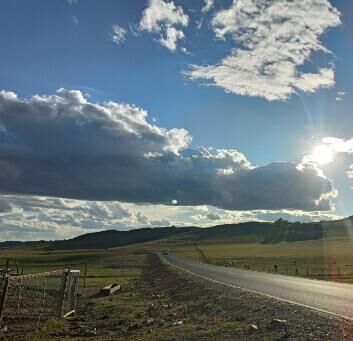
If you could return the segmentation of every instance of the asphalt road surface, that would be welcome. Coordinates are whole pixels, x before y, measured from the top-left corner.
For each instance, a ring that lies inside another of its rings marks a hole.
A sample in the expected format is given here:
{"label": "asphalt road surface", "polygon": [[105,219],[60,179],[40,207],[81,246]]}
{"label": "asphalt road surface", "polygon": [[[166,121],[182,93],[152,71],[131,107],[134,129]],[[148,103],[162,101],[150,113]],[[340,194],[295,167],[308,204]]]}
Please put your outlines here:
{"label": "asphalt road surface", "polygon": [[353,285],[328,281],[314,280],[296,277],[258,272],[211,265],[197,262],[170,254],[168,255],[159,255],[163,260],[172,265],[200,277],[229,286],[239,288],[285,301],[352,320],[353,320]]}

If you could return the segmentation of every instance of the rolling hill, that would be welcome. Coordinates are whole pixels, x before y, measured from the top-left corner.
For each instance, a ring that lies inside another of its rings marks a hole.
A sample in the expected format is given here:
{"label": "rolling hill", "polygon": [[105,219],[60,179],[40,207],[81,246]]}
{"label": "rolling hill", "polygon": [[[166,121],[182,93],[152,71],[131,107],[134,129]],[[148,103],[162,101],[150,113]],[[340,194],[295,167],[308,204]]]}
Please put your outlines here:
{"label": "rolling hill", "polygon": [[140,243],[157,240],[184,233],[190,232],[196,228],[190,227],[183,227],[179,228],[172,226],[173,227],[150,228],[134,229],[136,230],[124,231],[110,230],[85,234],[72,239],[52,242],[46,249],[49,250],[61,250],[84,249],[102,249],[128,245]]}
{"label": "rolling hill", "polygon": [[191,227],[175,227],[145,228],[126,231],[109,230],[85,234],[72,239],[55,241],[25,242],[9,241],[0,243],[0,248],[9,247],[30,246],[42,247],[48,250],[100,249],[116,247],[159,240],[167,240],[171,242],[181,241],[188,242],[206,242],[210,243],[214,242],[237,243],[263,243],[267,244],[283,242],[290,242],[328,238],[338,238],[353,235],[353,217],[349,217],[341,220],[306,223],[301,223],[297,222],[293,223],[280,219],[272,223],[268,222],[249,222],[234,224],[219,225],[207,228]]}

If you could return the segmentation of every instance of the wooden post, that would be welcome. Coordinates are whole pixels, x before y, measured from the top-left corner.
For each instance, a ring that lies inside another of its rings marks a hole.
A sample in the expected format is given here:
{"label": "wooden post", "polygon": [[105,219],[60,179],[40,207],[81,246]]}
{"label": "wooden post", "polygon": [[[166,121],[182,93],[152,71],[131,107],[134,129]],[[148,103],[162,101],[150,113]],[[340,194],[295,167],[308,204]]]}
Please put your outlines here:
{"label": "wooden post", "polygon": [[22,279],[21,277],[19,284],[20,284],[19,289],[18,299],[17,306],[17,312],[15,313],[19,314],[20,309],[20,305],[22,296]]}
{"label": "wooden post", "polygon": [[3,285],[3,290],[0,303],[0,325],[1,327],[3,317],[4,309],[6,301],[8,287],[9,285],[9,276],[6,276],[5,278],[4,287]]}
{"label": "wooden post", "polygon": [[67,290],[67,286],[70,272],[70,270],[65,270],[63,273],[62,280],[62,284],[59,297],[57,314],[57,318],[59,319],[63,316],[63,312],[66,294]]}
{"label": "wooden post", "polygon": [[86,288],[86,283],[87,269],[87,263],[85,263],[84,266],[84,279],[83,288]]}
{"label": "wooden post", "polygon": [[[78,271],[77,278],[75,286],[75,296],[74,301],[75,299],[73,308],[74,310],[74,314],[76,314],[77,297],[77,296],[79,281],[79,277],[80,271]],[[86,266],[87,268],[87,263],[85,264]]]}

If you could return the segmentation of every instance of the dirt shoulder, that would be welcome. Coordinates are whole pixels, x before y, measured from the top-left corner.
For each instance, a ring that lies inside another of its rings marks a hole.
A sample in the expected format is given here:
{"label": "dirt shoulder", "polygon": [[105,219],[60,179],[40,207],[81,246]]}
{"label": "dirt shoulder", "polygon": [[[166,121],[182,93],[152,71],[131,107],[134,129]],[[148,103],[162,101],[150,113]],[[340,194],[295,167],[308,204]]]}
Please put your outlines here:
{"label": "dirt shoulder", "polygon": [[[174,320],[183,320],[183,325],[176,330],[169,328],[156,331],[155,339],[161,339],[212,340],[301,340],[353,340],[353,322],[349,322],[299,306],[289,304],[259,295],[254,294],[238,289],[233,289],[198,278],[164,264],[156,256],[151,255],[148,261],[150,265],[143,273],[143,282],[148,284],[146,294],[155,295],[157,287],[160,298],[155,299],[155,320],[167,325]],[[168,302],[172,304],[171,308],[164,308]]]}
{"label": "dirt shoulder", "polygon": [[239,289],[233,289],[203,280],[162,263],[157,255],[151,254],[147,256],[145,267],[140,277],[118,295],[105,298],[91,298],[81,303],[79,316],[69,321],[65,331],[55,335],[62,338],[105,340],[353,340],[353,323],[305,308],[243,291]]}

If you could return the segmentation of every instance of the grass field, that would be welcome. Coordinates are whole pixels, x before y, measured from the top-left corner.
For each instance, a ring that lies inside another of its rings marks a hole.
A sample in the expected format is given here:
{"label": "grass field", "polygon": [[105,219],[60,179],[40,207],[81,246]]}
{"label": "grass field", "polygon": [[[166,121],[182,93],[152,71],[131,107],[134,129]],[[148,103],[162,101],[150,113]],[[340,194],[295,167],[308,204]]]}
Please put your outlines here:
{"label": "grass field", "polygon": [[[67,268],[66,264],[70,264],[72,269],[81,269],[81,277],[79,285],[78,309],[80,317],[79,321],[74,318],[60,321],[51,321],[49,325],[43,327],[36,337],[47,339],[68,335],[74,337],[93,336],[97,333],[95,324],[91,321],[96,319],[95,315],[104,313],[106,316],[112,308],[117,308],[115,300],[119,297],[118,301],[122,312],[126,311],[126,307],[130,307],[132,311],[136,311],[136,306],[141,300],[138,293],[132,290],[141,274],[145,261],[145,255],[135,254],[133,250],[122,249],[99,251],[49,252],[38,249],[27,249],[15,248],[0,250],[0,265],[4,265],[9,257],[11,266],[17,273],[16,262],[18,262],[20,273],[23,267],[24,274],[38,273]],[[97,299],[100,288],[112,283],[118,283],[122,285],[123,291],[119,296]],[[18,319],[18,322],[25,333],[27,329],[32,332],[32,322]],[[86,263],[87,265],[87,275],[85,288],[83,278]],[[36,309],[35,305],[31,308],[30,303],[23,302],[32,309]],[[131,290],[135,295],[129,295]],[[130,317],[127,312],[126,318]],[[105,332],[100,329],[100,333]]]}
{"label": "grass field", "polygon": [[345,237],[307,241],[293,242],[283,242],[275,244],[247,243],[232,244],[226,241],[190,243],[179,242],[160,241],[149,243],[157,248],[170,248],[175,254],[199,261],[220,265],[245,269],[248,265],[250,270],[270,272],[276,272],[274,267],[276,263],[278,273],[282,274],[295,275],[326,280],[330,280],[353,283],[353,244],[352,239]]}
{"label": "grass field", "polygon": [[[176,254],[196,260],[226,266],[244,268],[246,264],[252,270],[274,272],[274,264],[278,264],[278,273],[347,282],[353,282],[353,258],[352,243],[349,238],[330,238],[322,240],[272,244],[248,243],[234,244],[224,241],[198,243],[181,239],[157,241],[106,250],[74,251],[48,251],[37,248],[16,248],[0,250],[0,267],[9,259],[18,261],[19,272],[34,273],[66,268],[70,264],[71,268],[81,270],[77,315],[66,320],[52,321],[36,334],[34,339],[52,339],[79,338],[110,340],[149,340],[164,339],[171,336],[186,335],[192,339],[213,338],[223,331],[225,339],[238,335],[243,335],[238,339],[252,339],[248,334],[248,323],[257,316],[253,309],[239,302],[235,302],[238,311],[244,309],[245,318],[235,322],[229,318],[231,309],[220,318],[214,316],[224,311],[223,301],[216,300],[213,307],[209,304],[214,294],[204,290],[202,286],[184,279],[185,274],[175,274],[155,261],[151,263],[147,252],[167,248]],[[123,289],[119,294],[109,297],[102,297],[98,295],[100,288],[115,282],[120,283]],[[87,267],[86,287],[83,287],[83,276],[86,263]],[[188,324],[178,327],[173,324],[181,320]],[[270,338],[280,331],[272,331],[268,326]],[[17,273],[16,262],[10,260],[10,264]],[[186,291],[181,293],[180,287],[187,287]]]}
{"label": "grass field", "polygon": [[[26,272],[48,271],[59,267],[67,262],[80,264],[86,261],[88,266],[86,289],[80,285],[77,312],[76,316],[65,320],[51,321],[35,333],[30,332],[31,325],[26,326],[27,321],[23,321],[17,329],[22,328],[23,334],[31,335],[30,340],[42,339],[47,340],[68,338],[94,340],[174,340],[186,338],[192,340],[213,339],[221,335],[223,340],[232,340],[236,335],[239,340],[247,340],[253,336],[249,334],[249,324],[257,313],[252,305],[240,306],[235,312],[231,304],[224,308],[223,303],[228,301],[221,289],[214,292],[202,284],[184,277],[184,273],[179,274],[160,262],[157,256],[138,253],[142,250],[135,246],[102,251],[78,252],[46,252],[36,249],[1,250],[0,259],[12,258],[25,265]],[[100,288],[112,282],[121,283],[123,290],[116,295],[105,297],[98,296]],[[286,331],[274,329],[267,333],[269,338],[282,335]],[[234,305],[239,305],[241,299],[238,295]],[[239,312],[244,309],[244,316],[239,319]],[[148,244],[141,249],[151,249]],[[37,262],[42,262],[39,268]],[[17,340],[16,336],[11,339]]]}

